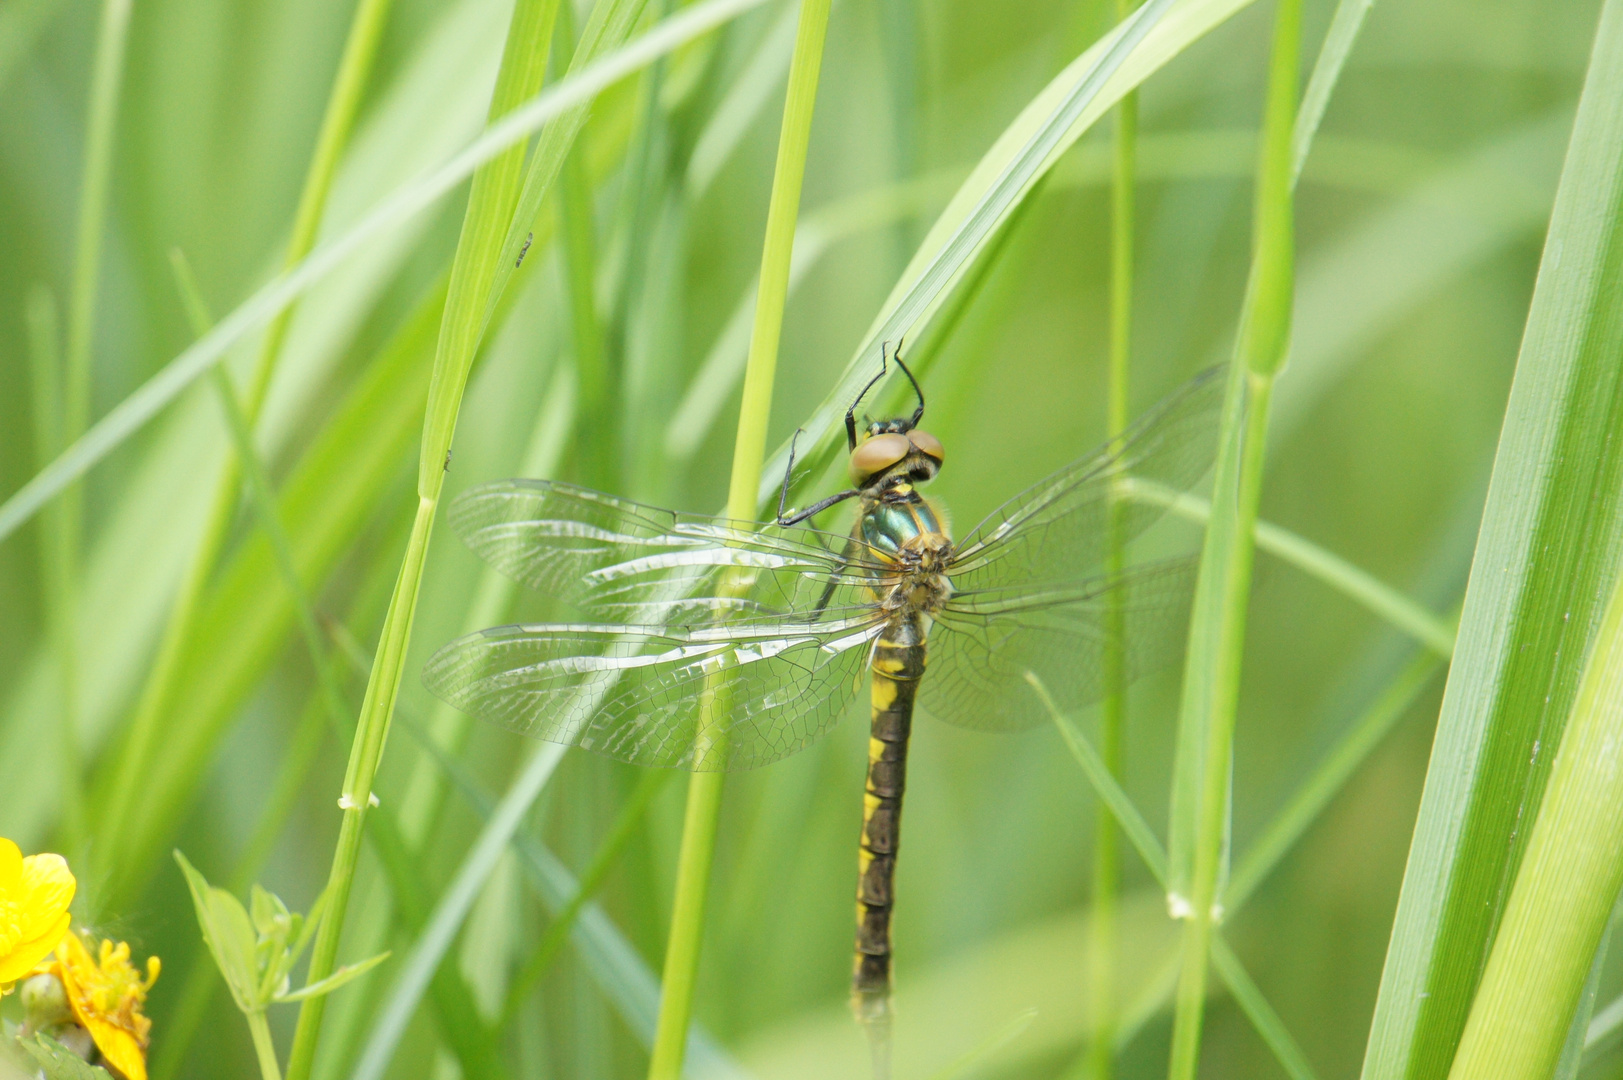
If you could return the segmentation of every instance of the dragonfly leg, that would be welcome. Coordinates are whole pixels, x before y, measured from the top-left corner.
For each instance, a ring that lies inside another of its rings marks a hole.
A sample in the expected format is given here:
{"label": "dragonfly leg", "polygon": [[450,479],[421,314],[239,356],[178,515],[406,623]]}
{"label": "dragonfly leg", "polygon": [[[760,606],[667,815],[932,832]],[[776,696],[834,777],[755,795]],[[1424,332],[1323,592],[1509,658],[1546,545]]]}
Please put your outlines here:
{"label": "dragonfly leg", "polygon": [[796,444],[800,433],[798,429],[791,443],[791,452],[780,494],[778,514],[774,524],[785,527],[795,525],[840,502],[860,494],[859,490],[853,489],[833,495],[818,502],[806,509],[791,515],[786,514],[786,504],[795,458]]}
{"label": "dragonfly leg", "polygon": [[881,369],[863,388],[846,412],[845,421],[848,437],[848,452],[855,449],[857,444],[855,412],[868,392],[878,382],[887,374],[887,357],[888,343],[881,343]]}
{"label": "dragonfly leg", "polygon": [[925,399],[920,385],[910,369],[906,366],[901,357],[902,343],[899,339],[893,358],[910,382],[918,400],[918,405],[908,422],[908,429],[916,427],[922,418],[925,410]]}

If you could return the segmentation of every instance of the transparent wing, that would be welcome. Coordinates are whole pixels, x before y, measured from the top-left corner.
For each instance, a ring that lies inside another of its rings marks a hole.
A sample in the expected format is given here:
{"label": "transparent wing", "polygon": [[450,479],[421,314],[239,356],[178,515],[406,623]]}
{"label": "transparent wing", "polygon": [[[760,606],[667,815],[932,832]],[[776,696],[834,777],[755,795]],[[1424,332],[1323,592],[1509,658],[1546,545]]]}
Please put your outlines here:
{"label": "transparent wing", "polygon": [[884,556],[849,538],[801,528],[786,529],[669,512],[560,482],[514,479],[474,488],[455,499],[448,515],[454,529],[472,549],[505,574],[608,620],[647,627],[711,625],[736,618],[805,617],[820,607],[856,605],[866,600],[865,582],[885,565]]}
{"label": "transparent wing", "polygon": [[991,732],[1021,731],[1049,721],[1048,712],[1028,681],[1027,672],[1036,674],[1062,711],[1072,712],[1098,701],[1105,689],[1106,645],[1114,618],[1119,612],[1124,676],[1130,682],[1177,659],[1182,649],[1194,579],[1194,558],[1144,564],[1114,578],[1038,587],[1023,586],[954,595],[931,629],[920,703],[927,713],[956,726]]}
{"label": "transparent wing", "polygon": [[[1004,504],[957,544],[951,574],[955,590],[966,593],[1002,589],[1025,583],[1080,582],[1100,573],[1109,538],[1109,506],[1119,481],[1130,479],[1152,482],[1180,492],[1192,487],[1208,470],[1216,450],[1216,423],[1223,392],[1222,369],[1210,369],[1186,383],[1139,420],[1120,439],[1062,469]],[[1122,504],[1120,520],[1124,542],[1136,536],[1166,512],[1162,506],[1130,500]]]}
{"label": "transparent wing", "polygon": [[428,688],[453,706],[525,735],[588,749],[639,765],[730,772],[762,766],[802,749],[834,725],[863,680],[872,640],[881,629],[874,611],[862,608],[824,611],[816,622],[775,619],[680,631],[625,625],[540,625],[495,627],[451,642],[432,657],[423,675]]}

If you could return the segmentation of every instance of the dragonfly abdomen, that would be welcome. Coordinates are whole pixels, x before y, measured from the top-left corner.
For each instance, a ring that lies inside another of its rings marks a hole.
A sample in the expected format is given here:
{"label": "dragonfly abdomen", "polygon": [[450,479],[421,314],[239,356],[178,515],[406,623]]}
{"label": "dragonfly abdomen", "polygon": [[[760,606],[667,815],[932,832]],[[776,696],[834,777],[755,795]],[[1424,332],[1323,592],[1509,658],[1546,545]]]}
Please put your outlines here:
{"label": "dragonfly abdomen", "polygon": [[861,1013],[884,1008],[890,989],[890,918],[894,903],[893,887],[906,768],[906,755],[917,688],[925,669],[926,651],[922,621],[915,616],[890,625],[875,643],[871,665],[872,714],[869,757],[859,857],[856,948],[853,978],[854,1003]]}

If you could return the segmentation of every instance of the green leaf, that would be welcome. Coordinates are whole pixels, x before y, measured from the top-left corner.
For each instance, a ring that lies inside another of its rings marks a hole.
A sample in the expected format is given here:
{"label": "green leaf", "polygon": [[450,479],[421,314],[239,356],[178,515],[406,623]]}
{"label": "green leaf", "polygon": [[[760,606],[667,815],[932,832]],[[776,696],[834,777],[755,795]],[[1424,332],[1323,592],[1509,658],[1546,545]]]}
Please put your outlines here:
{"label": "green leaf", "polygon": [[103,1068],[89,1064],[47,1034],[39,1033],[31,1040],[25,1039],[19,1040],[21,1045],[39,1066],[46,1080],[113,1080],[111,1074]]}
{"label": "green leaf", "polygon": [[1623,543],[1618,497],[1623,487],[1623,385],[1616,357],[1623,351],[1623,174],[1623,24],[1615,0],[1605,7],[1559,187],[1495,461],[1455,652],[1376,1006],[1363,1073],[1366,1080],[1439,1080],[1447,1073],[1547,777]]}
{"label": "green leaf", "polygon": [[365,960],[342,966],[324,979],[293,992],[277,994],[274,999],[277,1003],[294,1002],[330,993],[370,970],[390,957],[391,951],[386,951]]}
{"label": "green leaf", "polygon": [[261,1011],[267,1003],[261,992],[257,960],[258,950],[254,925],[242,904],[227,891],[211,886],[177,849],[174,856],[186,879],[203,937],[239,1009],[245,1013]]}

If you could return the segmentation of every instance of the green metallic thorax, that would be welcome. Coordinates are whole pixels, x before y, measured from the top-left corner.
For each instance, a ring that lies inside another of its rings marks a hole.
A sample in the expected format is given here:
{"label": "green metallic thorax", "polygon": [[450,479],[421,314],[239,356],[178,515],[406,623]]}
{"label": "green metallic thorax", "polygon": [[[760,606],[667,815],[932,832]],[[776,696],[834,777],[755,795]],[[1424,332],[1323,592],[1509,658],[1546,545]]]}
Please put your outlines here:
{"label": "green metallic thorax", "polygon": [[910,486],[903,489],[894,489],[881,498],[864,498],[859,525],[859,536],[864,542],[888,555],[897,555],[907,541],[928,533],[945,533],[932,508]]}

